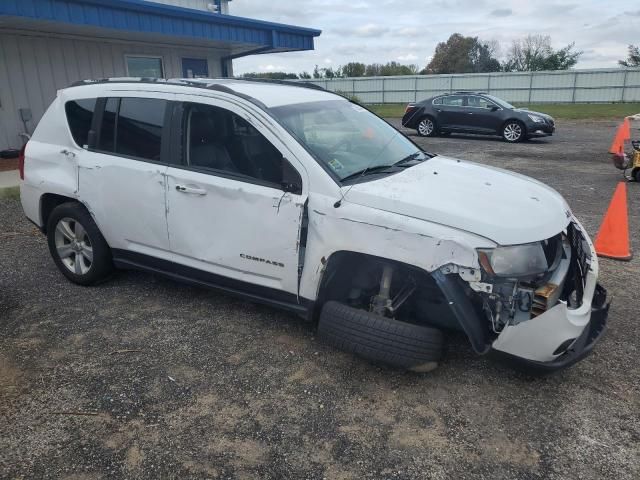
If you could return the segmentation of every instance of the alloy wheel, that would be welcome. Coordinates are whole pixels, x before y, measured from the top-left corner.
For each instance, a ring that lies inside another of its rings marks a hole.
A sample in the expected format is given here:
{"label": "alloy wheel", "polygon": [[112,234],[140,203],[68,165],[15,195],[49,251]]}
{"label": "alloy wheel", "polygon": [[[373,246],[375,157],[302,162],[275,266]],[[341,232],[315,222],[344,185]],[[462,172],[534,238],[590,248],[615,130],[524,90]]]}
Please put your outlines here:
{"label": "alloy wheel", "polygon": [[522,127],[517,123],[510,123],[505,126],[503,134],[506,140],[513,142],[517,142],[521,138],[522,134]]}
{"label": "alloy wheel", "polygon": [[84,275],[88,273],[91,268],[93,261],[93,248],[89,237],[85,229],[77,220],[67,217],[58,220],[55,230],[55,245],[58,256],[67,269],[71,272],[77,275]]}
{"label": "alloy wheel", "polygon": [[428,136],[432,134],[434,129],[434,124],[432,120],[428,118],[424,118],[426,119],[421,120],[418,126],[418,130],[421,135],[424,136]]}

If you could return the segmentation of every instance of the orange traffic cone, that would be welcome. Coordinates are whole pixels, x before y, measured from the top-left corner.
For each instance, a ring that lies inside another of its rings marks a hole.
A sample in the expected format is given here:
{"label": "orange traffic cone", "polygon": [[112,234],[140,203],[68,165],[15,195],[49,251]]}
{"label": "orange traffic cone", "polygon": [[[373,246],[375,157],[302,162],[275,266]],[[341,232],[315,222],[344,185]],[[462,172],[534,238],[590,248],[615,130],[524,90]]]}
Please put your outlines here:
{"label": "orange traffic cone", "polygon": [[631,136],[630,131],[630,123],[628,118],[625,118],[623,122],[619,127],[617,131],[612,144],[610,148],[609,153],[617,155],[624,155],[624,142],[630,140]]}
{"label": "orange traffic cone", "polygon": [[629,241],[627,199],[626,186],[626,182],[619,182],[606,213],[602,224],[595,240],[595,250],[599,256],[621,260],[630,260],[632,257]]}

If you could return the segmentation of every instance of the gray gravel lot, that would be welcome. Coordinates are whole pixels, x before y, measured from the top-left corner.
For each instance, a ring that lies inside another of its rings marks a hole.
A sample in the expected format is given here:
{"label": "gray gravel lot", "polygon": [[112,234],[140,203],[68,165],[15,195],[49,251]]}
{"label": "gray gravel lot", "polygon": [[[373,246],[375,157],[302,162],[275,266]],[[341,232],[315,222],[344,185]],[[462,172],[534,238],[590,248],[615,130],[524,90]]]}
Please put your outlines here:
{"label": "gray gravel lot", "polygon": [[[547,378],[531,378],[473,354],[462,336],[450,337],[450,348],[440,369],[428,374],[408,374],[371,365],[319,343],[311,326],[286,313],[146,274],[124,271],[100,287],[84,288],[67,283],[49,257],[44,238],[24,218],[17,200],[0,201],[0,478],[283,478],[340,479],[345,478],[635,479],[640,478],[640,385],[638,316],[640,288],[640,256],[628,263],[602,260],[600,277],[614,299],[608,332],[592,356],[568,370]],[[488,138],[455,137],[416,140],[428,150],[514,170],[546,182],[563,194],[591,234],[595,234],[620,175],[610,164],[606,153],[616,122],[560,122],[557,137],[515,145]],[[640,252],[640,184],[629,184],[630,224],[634,251]]]}

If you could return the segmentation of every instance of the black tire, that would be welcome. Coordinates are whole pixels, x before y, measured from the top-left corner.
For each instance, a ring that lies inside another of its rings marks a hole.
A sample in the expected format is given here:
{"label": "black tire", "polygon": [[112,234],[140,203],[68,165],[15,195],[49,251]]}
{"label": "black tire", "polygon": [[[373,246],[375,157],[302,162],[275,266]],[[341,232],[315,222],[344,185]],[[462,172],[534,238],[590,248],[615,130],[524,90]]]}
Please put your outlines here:
{"label": "black tire", "polygon": [[436,136],[437,132],[437,125],[436,121],[433,117],[429,116],[425,116],[421,118],[416,127],[416,130],[419,136],[426,137],[432,137]]}
{"label": "black tire", "polygon": [[636,168],[632,171],[632,177],[633,177],[635,181],[640,183],[640,167]]}
{"label": "black tire", "polygon": [[[515,120],[509,120],[503,125],[502,130],[502,136],[505,141],[509,143],[517,143],[526,140],[526,130],[525,126],[522,122]],[[514,133],[519,131],[519,135],[516,136]]]}
{"label": "black tire", "polygon": [[[67,202],[56,207],[51,213],[47,222],[47,237],[50,253],[56,265],[64,276],[76,284],[87,286],[101,282],[110,276],[113,271],[112,255],[109,246],[89,213],[82,205],[76,202]],[[69,246],[66,251],[71,253],[63,260],[56,244],[56,236],[65,243],[61,248]],[[77,235],[76,223],[85,231],[80,237],[74,236],[75,240],[71,240],[63,231]],[[81,251],[92,251],[91,262]],[[65,224],[70,230],[64,229]],[[60,223],[61,230],[57,232]],[[73,250],[77,246],[79,250]]]}
{"label": "black tire", "polygon": [[356,354],[370,361],[402,369],[423,372],[432,370],[436,367],[443,354],[443,333],[435,328],[411,324],[387,318],[362,310],[356,309],[335,301],[329,301],[324,304],[319,320],[318,331],[319,337],[342,350]]}

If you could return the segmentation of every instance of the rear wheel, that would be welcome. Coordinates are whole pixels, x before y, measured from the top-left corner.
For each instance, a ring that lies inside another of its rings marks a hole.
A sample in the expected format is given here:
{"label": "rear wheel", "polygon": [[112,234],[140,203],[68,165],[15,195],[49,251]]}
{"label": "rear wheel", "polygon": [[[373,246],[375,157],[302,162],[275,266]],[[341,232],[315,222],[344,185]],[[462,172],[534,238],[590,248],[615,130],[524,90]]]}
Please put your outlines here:
{"label": "rear wheel", "polygon": [[113,267],[110,249],[108,245],[88,211],[81,204],[74,202],[68,202],[58,206],[51,212],[47,224],[47,239],[50,252],[59,270],[72,282],[82,285],[92,285],[105,279],[111,274]]}
{"label": "rear wheel", "polygon": [[436,124],[435,120],[431,117],[423,117],[420,121],[417,127],[417,131],[418,135],[425,137],[431,137],[436,135]]}
{"label": "rear wheel", "polygon": [[525,136],[525,128],[523,124],[518,121],[513,120],[508,122],[503,126],[502,135],[504,140],[510,143],[516,143],[524,140]]}
{"label": "rear wheel", "polygon": [[323,306],[318,327],[319,337],[342,350],[356,354],[370,361],[417,372],[426,372],[435,369],[443,355],[443,335],[440,329],[403,322],[363,310],[357,309],[336,301],[329,301]]}

